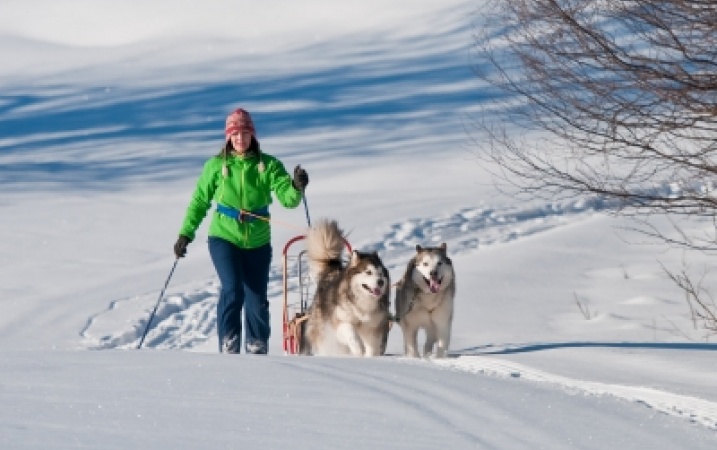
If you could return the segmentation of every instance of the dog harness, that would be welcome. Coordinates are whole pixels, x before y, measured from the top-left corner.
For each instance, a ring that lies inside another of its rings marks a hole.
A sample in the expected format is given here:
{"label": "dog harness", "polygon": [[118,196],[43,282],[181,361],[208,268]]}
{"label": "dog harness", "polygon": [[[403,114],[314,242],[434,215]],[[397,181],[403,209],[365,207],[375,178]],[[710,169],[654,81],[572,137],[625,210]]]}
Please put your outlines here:
{"label": "dog harness", "polygon": [[270,217],[268,205],[251,211],[247,211],[220,204],[217,204],[216,211],[221,214],[225,215],[234,219],[241,223],[249,223],[255,221],[260,217],[268,219]]}

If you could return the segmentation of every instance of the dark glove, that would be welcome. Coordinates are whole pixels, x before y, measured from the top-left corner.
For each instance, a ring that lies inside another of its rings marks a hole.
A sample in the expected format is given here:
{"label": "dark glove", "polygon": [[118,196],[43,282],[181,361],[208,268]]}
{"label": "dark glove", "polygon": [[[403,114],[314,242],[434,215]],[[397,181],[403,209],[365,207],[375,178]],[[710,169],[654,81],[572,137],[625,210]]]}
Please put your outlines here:
{"label": "dark glove", "polygon": [[296,189],[303,192],[308,184],[309,182],[309,178],[307,172],[299,165],[297,165],[294,170],[293,185]]}
{"label": "dark glove", "polygon": [[176,242],[174,246],[174,252],[177,258],[185,257],[186,251],[188,245],[191,241],[187,236],[180,235]]}

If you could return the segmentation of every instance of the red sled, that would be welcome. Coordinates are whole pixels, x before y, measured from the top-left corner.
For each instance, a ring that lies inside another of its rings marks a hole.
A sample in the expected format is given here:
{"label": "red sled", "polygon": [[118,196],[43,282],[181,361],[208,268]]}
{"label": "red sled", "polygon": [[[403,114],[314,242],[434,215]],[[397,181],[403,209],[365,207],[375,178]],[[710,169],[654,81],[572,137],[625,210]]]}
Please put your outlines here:
{"label": "red sled", "polygon": [[[315,282],[311,279],[306,249],[296,243],[305,243],[306,235],[299,235],[289,240],[284,247],[282,253],[283,301],[283,348],[286,355],[302,354],[303,335],[310,305],[315,291]],[[352,253],[352,248],[349,242],[344,240],[348,253]]]}

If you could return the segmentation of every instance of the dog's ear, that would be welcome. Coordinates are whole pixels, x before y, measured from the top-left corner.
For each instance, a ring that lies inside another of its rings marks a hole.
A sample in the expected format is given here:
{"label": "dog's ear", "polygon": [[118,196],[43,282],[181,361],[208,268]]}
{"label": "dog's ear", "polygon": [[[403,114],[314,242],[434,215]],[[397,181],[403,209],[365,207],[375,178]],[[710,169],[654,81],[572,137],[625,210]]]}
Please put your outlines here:
{"label": "dog's ear", "polygon": [[440,247],[439,247],[442,254],[442,256],[444,260],[448,265],[452,266],[452,260],[448,257],[447,252],[447,245],[444,241],[444,243],[442,243]]}
{"label": "dog's ear", "polygon": [[353,268],[354,267],[359,263],[360,256],[357,250],[353,250],[351,256],[349,263],[349,267]]}
{"label": "dog's ear", "polygon": [[422,246],[419,244],[417,244],[415,248],[416,252],[422,252],[423,250]]}

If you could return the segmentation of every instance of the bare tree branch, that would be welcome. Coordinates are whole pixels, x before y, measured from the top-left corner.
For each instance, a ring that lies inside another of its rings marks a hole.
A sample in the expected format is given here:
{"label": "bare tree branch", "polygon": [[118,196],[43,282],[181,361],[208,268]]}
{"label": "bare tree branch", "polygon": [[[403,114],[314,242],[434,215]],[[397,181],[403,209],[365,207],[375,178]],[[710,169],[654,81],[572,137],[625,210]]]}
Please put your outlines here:
{"label": "bare tree branch", "polygon": [[[662,214],[690,220],[712,220],[712,231],[692,235],[675,224],[668,231],[649,225],[641,231],[667,244],[698,251],[717,251],[717,5],[717,0],[490,0],[475,30],[476,74],[491,86],[494,104],[475,127],[483,136],[477,155],[490,164],[499,186],[520,196],[559,199],[570,197],[599,196],[612,204],[618,212],[638,219]],[[700,283],[690,279],[685,271],[667,274],[686,293],[693,317],[709,332],[717,332],[717,311],[714,301]],[[516,136],[515,128],[525,131],[523,136]]]}
{"label": "bare tree branch", "polygon": [[[627,214],[661,213],[712,218],[717,208],[715,181],[717,174],[717,1],[655,0],[493,0],[489,18],[476,29],[477,74],[497,90],[497,105],[477,127],[491,143],[478,151],[481,157],[502,167],[496,178],[529,196],[570,197],[592,194],[614,199]],[[506,124],[516,125],[527,131],[537,131],[541,139],[519,142],[506,129]]]}

